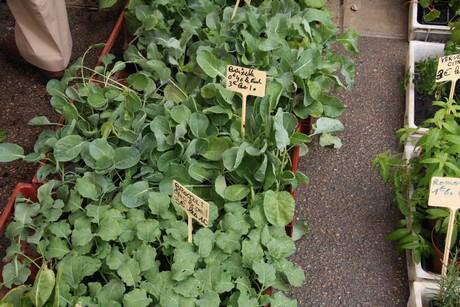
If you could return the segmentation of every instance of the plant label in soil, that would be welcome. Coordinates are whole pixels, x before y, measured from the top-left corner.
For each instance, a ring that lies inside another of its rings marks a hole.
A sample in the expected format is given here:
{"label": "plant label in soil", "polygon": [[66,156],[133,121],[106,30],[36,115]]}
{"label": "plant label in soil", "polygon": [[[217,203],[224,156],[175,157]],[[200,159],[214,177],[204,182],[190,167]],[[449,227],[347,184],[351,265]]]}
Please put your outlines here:
{"label": "plant label in soil", "polygon": [[209,204],[194,194],[179,183],[173,179],[173,199],[175,203],[182,207],[189,217],[191,217],[196,220],[205,227],[209,226],[208,225],[209,213]]}
{"label": "plant label in soil", "polygon": [[460,178],[438,177],[432,177],[431,181],[429,198],[428,203],[429,206],[444,207],[455,209],[460,209]]}
{"label": "plant label in soil", "polygon": [[246,109],[246,98],[248,95],[261,97],[265,97],[266,79],[266,72],[248,68],[231,65],[228,65],[227,68],[226,87],[228,90],[238,92],[242,94],[242,104],[241,127],[241,134],[243,138],[245,131]]}
{"label": "plant label in soil", "polygon": [[450,81],[460,79],[460,53],[455,55],[443,56],[438,59],[438,64],[436,76],[436,82]]}
{"label": "plant label in soil", "polygon": [[428,206],[444,207],[450,209],[449,221],[444,252],[444,257],[443,262],[445,265],[443,265],[441,274],[445,276],[447,272],[447,263],[448,263],[455,219],[457,210],[460,208],[460,178],[444,177],[432,177],[430,186],[430,190],[428,202]]}
{"label": "plant label in soil", "polygon": [[233,91],[238,92],[244,95],[248,95],[261,97],[265,96],[266,80],[266,72],[248,68],[230,65],[227,65],[227,77],[226,79],[227,89]]}

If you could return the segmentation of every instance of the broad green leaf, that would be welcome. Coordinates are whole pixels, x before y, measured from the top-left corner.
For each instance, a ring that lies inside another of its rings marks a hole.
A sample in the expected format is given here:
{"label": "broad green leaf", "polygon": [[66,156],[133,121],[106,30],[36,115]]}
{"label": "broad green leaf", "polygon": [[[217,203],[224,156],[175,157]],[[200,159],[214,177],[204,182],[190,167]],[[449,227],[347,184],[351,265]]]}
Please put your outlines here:
{"label": "broad green leaf", "polygon": [[310,77],[314,72],[317,68],[320,61],[321,63],[319,50],[316,48],[310,48],[302,52],[298,60],[293,64],[292,71],[294,75],[298,75],[303,79],[311,78]]}
{"label": "broad green leaf", "polygon": [[284,294],[280,292],[275,292],[274,295],[270,297],[270,306],[275,307],[296,307],[297,305],[297,300],[287,298]]}
{"label": "broad green leaf", "polygon": [[28,122],[28,125],[38,125],[36,126],[45,125],[52,125],[52,124],[46,116],[37,116],[33,118]]}
{"label": "broad green leaf", "polygon": [[140,274],[140,268],[139,263],[135,260],[131,258],[132,259],[129,259],[120,266],[117,271],[118,274],[122,279],[127,286],[136,286],[140,280],[141,279]]}
{"label": "broad green leaf", "polygon": [[157,253],[155,248],[150,245],[143,244],[143,245],[134,252],[133,253],[133,257],[139,264],[139,265],[141,272],[143,272],[154,269],[158,269],[160,262],[156,260]]}
{"label": "broad green leaf", "polygon": [[209,142],[209,146],[206,152],[202,153],[201,155],[205,158],[211,161],[219,161],[222,159],[222,155],[225,150],[229,148],[229,144],[228,143],[225,139],[217,137],[218,136],[212,136],[207,138],[206,138]]}
{"label": "broad green leaf", "polygon": [[159,222],[156,220],[150,219],[141,222],[137,224],[137,235],[139,239],[145,242],[145,243],[154,242],[160,237],[161,233],[160,227],[159,226]]}
{"label": "broad green leaf", "polygon": [[308,233],[309,229],[309,225],[306,222],[302,221],[297,221],[294,223],[292,237],[293,241],[296,241],[301,239],[304,235]]}
{"label": "broad green leaf", "polygon": [[62,271],[62,281],[73,289],[76,289],[85,276],[92,276],[101,266],[101,260],[89,256],[85,256],[79,255],[73,251],[65,256],[58,265]]}
{"label": "broad green leaf", "polygon": [[337,39],[345,48],[347,50],[356,54],[360,53],[359,52],[357,44],[357,40],[359,36],[359,34],[356,30],[352,29],[349,29],[344,33]]}
{"label": "broad green leaf", "polygon": [[139,91],[141,91],[145,89],[148,83],[148,77],[143,73],[132,73],[125,79],[125,83],[126,82],[132,86],[135,89]]}
{"label": "broad green leaf", "polygon": [[86,143],[80,135],[68,135],[56,141],[54,148],[54,155],[57,161],[64,162],[71,161],[79,155]]}
{"label": "broad green leaf", "polygon": [[330,133],[323,133],[320,137],[320,145],[323,147],[332,146],[337,149],[339,149],[342,147],[342,143],[339,137],[331,135]]}
{"label": "broad green leaf", "polygon": [[276,272],[274,268],[271,264],[266,263],[262,261],[261,261],[254,263],[254,264],[252,268],[257,275],[258,280],[264,287],[265,288],[269,286],[274,282],[276,278],[275,274]]}
{"label": "broad green leaf", "polygon": [[170,111],[170,114],[172,119],[179,124],[184,124],[184,125],[188,122],[190,117],[192,113],[189,108],[184,105],[176,105],[178,106],[174,106]]}
{"label": "broad green leaf", "polygon": [[291,222],[293,218],[294,214],[295,206],[295,202],[291,194],[287,191],[275,192],[270,190],[265,192],[264,201],[264,211],[268,221],[272,224],[276,226],[284,226]]}
{"label": "broad green leaf", "polygon": [[344,128],[343,124],[338,119],[334,119],[325,117],[321,117],[315,122],[314,126],[314,130],[315,134],[325,133],[329,133],[338,131],[342,131]]}
{"label": "broad green leaf", "polygon": [[[179,104],[183,102],[187,97],[183,90],[180,89],[177,85],[173,84],[169,84],[165,86],[164,91],[165,98]],[[186,106],[180,105],[184,107]],[[182,123],[180,122],[179,122],[177,123]]]}
{"label": "broad green leaf", "polygon": [[24,150],[19,146],[15,144],[9,143],[0,143],[0,162],[11,162],[25,157],[24,154]]}
{"label": "broad green leaf", "polygon": [[209,49],[199,48],[197,52],[197,57],[196,59],[198,64],[209,77],[214,78],[218,76],[225,78],[226,70],[226,64],[222,60],[217,58]]}
{"label": "broad green leaf", "polygon": [[121,234],[122,230],[117,220],[110,218],[104,218],[100,221],[98,229],[96,233],[99,237],[105,241],[113,241],[117,239],[120,234]]}
{"label": "broad green leaf", "polygon": [[285,150],[287,146],[288,146],[290,141],[288,133],[285,128],[283,122],[283,112],[281,108],[279,108],[275,116],[274,117],[274,123],[275,135],[276,145],[279,150]]}
{"label": "broad green leaf", "polygon": [[206,291],[206,292],[204,295],[200,296],[200,299],[196,301],[196,305],[202,307],[207,307],[220,306],[221,301],[218,293],[217,293],[213,291]]}
{"label": "broad green leaf", "polygon": [[3,284],[9,288],[14,284],[19,285],[25,284],[26,280],[27,280],[31,273],[31,272],[27,265],[25,265],[19,261],[15,260],[5,264],[2,271]]}
{"label": "broad green leaf", "polygon": [[135,208],[147,204],[149,195],[149,187],[148,182],[144,181],[138,181],[126,187],[122,193],[122,202],[126,207],[131,208]]}
{"label": "broad green leaf", "polygon": [[201,113],[192,113],[189,118],[189,120],[188,124],[193,135],[194,136],[198,138],[203,138],[207,137],[207,132],[206,132],[209,125],[209,121],[207,116]]}
{"label": "broad green leaf", "polygon": [[121,302],[123,297],[123,295],[125,292],[125,286],[123,282],[118,279],[111,278],[106,284],[104,284],[97,296],[98,302],[100,303],[111,302],[109,301]]}
{"label": "broad green leaf", "polygon": [[70,249],[66,241],[62,239],[56,237],[52,237],[47,247],[46,254],[47,258],[50,259],[52,258],[61,259],[70,252]]}
{"label": "broad green leaf", "polygon": [[148,297],[146,291],[142,289],[133,289],[133,290],[125,294],[123,298],[123,306],[132,307],[142,307],[151,305],[152,299]]}
{"label": "broad green leaf", "polygon": [[305,4],[309,7],[313,8],[317,8],[319,9],[325,7],[327,3],[327,0],[303,0]]}
{"label": "broad green leaf", "polygon": [[30,292],[29,291],[31,300],[35,306],[39,307],[44,306],[50,297],[55,285],[55,275],[54,271],[45,266],[41,267],[35,279],[34,283]]}
{"label": "broad green leaf", "polygon": [[140,160],[140,153],[138,149],[134,147],[119,147],[115,149],[114,162],[115,160],[115,167],[118,169],[127,169],[134,166],[138,164]]}
{"label": "broad green leaf", "polygon": [[230,201],[239,201],[243,199],[249,195],[250,191],[249,187],[247,185],[239,184],[234,184],[236,185],[227,186],[224,193],[226,199]]}

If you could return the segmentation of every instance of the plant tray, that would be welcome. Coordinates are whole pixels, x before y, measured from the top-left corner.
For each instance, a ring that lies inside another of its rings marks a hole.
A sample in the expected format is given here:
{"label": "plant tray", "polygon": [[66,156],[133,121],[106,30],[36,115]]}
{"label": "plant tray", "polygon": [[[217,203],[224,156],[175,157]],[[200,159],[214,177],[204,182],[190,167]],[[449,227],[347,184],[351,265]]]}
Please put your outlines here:
{"label": "plant tray", "polygon": [[450,38],[451,32],[449,26],[445,25],[433,25],[423,24],[417,21],[417,17],[419,14],[419,10],[423,8],[418,4],[418,1],[411,1],[409,9],[408,28],[408,38],[409,42],[412,41],[441,42],[445,42]]}
{"label": "plant tray", "polygon": [[[406,66],[405,70],[408,77],[407,83],[405,87],[406,93],[406,105],[404,119],[404,124],[412,128],[418,127],[415,123],[415,114],[416,110],[415,101],[415,87],[413,82],[415,70],[414,71],[415,63],[431,57],[439,57],[444,55],[444,44],[442,43],[412,41],[410,42],[406,61]],[[427,128],[420,128],[418,133],[414,134],[414,138],[417,138],[427,132]]]}
{"label": "plant tray", "polygon": [[429,306],[430,301],[436,294],[439,289],[439,284],[436,282],[426,282],[414,281],[410,286],[410,296],[408,302],[407,307],[425,307]]}

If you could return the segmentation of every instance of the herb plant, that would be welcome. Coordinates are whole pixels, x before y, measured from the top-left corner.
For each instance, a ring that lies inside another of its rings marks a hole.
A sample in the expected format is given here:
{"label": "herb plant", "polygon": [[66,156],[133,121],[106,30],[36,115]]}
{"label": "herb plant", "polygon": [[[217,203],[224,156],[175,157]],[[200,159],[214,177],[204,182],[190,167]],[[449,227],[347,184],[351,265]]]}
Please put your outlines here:
{"label": "herb plant", "polygon": [[[430,231],[427,226],[427,220],[436,220],[436,231],[447,232],[449,212],[444,208],[427,208],[430,181],[433,176],[448,177],[460,177],[460,165],[459,161],[460,149],[460,127],[457,122],[460,115],[460,107],[456,101],[446,99],[446,101],[434,101],[433,104],[439,107],[433,118],[426,120],[425,124],[429,127],[427,133],[414,142],[414,154],[410,157],[401,157],[401,154],[391,155],[388,151],[377,155],[374,161],[374,166],[378,167],[384,181],[392,185],[395,196],[396,204],[405,218],[399,222],[397,229],[387,236],[388,239],[398,241],[398,247],[403,250],[409,249],[413,250],[416,263],[420,262],[422,255],[428,255],[432,253],[432,249],[430,241]],[[411,142],[411,134],[418,129],[402,128],[398,132],[401,143]],[[454,231],[454,241],[458,231]]]}
{"label": "herb plant", "polygon": [[[439,281],[439,290],[433,300],[433,306],[452,307],[459,306],[460,302],[460,269],[458,265],[455,261],[451,261],[447,264],[443,264],[447,266],[447,274],[441,277]],[[457,249],[453,254],[451,258],[456,260],[460,252]]]}

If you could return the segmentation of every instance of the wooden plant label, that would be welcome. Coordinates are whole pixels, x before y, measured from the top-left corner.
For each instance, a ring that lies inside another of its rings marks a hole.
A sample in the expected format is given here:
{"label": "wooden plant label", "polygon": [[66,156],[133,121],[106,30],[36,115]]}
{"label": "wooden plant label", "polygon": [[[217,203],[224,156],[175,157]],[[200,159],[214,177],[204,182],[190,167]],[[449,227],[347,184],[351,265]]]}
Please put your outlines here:
{"label": "wooden plant label", "polygon": [[432,177],[431,181],[429,198],[428,203],[429,206],[444,207],[455,209],[460,209],[460,178],[438,177]]}
{"label": "wooden plant label", "polygon": [[238,92],[244,95],[248,95],[261,97],[265,97],[266,79],[266,72],[253,69],[230,65],[227,65],[227,84],[226,89],[233,91]]}
{"label": "wooden plant label", "polygon": [[460,79],[460,54],[455,55],[445,56],[439,58],[436,76],[436,82],[450,81]]}
{"label": "wooden plant label", "polygon": [[209,204],[194,194],[179,183],[173,179],[173,199],[175,203],[182,207],[187,214],[188,218],[188,242],[192,243],[192,219],[194,219],[204,226],[204,227],[208,227],[209,213]]}
{"label": "wooden plant label", "polygon": [[245,131],[246,111],[246,99],[248,95],[261,97],[265,97],[266,79],[266,72],[253,69],[236,66],[232,65],[228,65],[227,67],[226,88],[229,90],[241,93],[242,95],[242,104],[241,127],[241,134],[243,138]]}
{"label": "wooden plant label", "polygon": [[445,276],[447,272],[447,264],[449,260],[449,256],[455,219],[457,210],[460,209],[460,178],[440,177],[432,177],[430,186],[430,190],[428,202],[429,207],[430,206],[450,208],[450,212],[448,228],[445,247],[442,271],[442,275]]}
{"label": "wooden plant label", "polygon": [[460,53],[455,55],[445,56],[439,58],[436,76],[436,82],[452,81],[450,90],[449,99],[453,99],[455,88],[456,81],[460,78]]}

